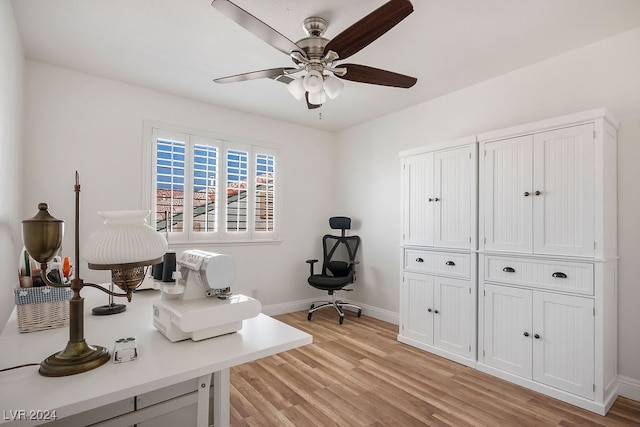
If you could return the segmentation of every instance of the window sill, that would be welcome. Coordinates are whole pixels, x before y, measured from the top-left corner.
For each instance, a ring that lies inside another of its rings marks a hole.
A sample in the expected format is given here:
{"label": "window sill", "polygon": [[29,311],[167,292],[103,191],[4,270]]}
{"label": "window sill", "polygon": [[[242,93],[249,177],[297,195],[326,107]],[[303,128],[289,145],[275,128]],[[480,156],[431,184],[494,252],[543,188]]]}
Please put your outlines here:
{"label": "window sill", "polygon": [[282,239],[278,239],[276,240],[236,240],[214,241],[202,241],[180,242],[169,242],[169,248],[172,249],[181,248],[188,249],[186,248],[201,247],[226,246],[252,246],[275,245],[282,244]]}

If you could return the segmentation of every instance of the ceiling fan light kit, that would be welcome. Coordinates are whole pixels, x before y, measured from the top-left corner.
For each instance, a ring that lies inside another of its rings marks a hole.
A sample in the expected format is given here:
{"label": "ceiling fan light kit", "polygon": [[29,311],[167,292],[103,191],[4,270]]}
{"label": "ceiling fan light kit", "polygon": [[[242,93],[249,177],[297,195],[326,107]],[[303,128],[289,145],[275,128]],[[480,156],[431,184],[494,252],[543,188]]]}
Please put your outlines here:
{"label": "ceiling fan light kit", "polygon": [[297,78],[288,83],[287,87],[290,93],[299,101],[303,99],[305,95],[306,90],[305,90],[303,82],[303,78]]}
{"label": "ceiling fan light kit", "polygon": [[[304,20],[303,28],[308,36],[295,43],[229,0],[213,0],[212,4],[214,8],[275,48],[290,56],[296,67],[262,70],[214,79],[215,83],[228,83],[267,78],[286,83],[289,91],[298,101],[305,98],[309,109],[319,108],[325,102],[327,97],[334,99],[342,92],[344,84],[340,79],[370,84],[401,88],[410,88],[417,82],[416,78],[367,66],[354,64],[341,64],[336,66],[336,61],[344,59],[358,52],[384,34],[413,12],[413,6],[409,0],[391,0],[369,14],[330,40],[322,37],[328,25],[327,21],[319,17],[311,17]],[[306,74],[296,78],[289,76],[302,72]]]}
{"label": "ceiling fan light kit", "polygon": [[320,93],[323,89],[323,78],[322,73],[314,69],[312,69],[307,71],[307,73],[303,79],[303,85],[305,90],[311,94],[315,94]]}
{"label": "ceiling fan light kit", "polygon": [[326,94],[329,98],[334,99],[341,93],[344,86],[344,83],[337,78],[331,75],[325,76],[324,85],[324,90]]}

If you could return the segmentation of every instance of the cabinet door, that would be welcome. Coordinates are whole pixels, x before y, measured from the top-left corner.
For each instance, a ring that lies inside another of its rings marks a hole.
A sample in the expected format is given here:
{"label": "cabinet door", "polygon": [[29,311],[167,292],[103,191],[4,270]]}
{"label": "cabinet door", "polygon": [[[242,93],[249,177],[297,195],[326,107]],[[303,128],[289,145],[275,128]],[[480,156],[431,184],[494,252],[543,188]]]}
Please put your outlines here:
{"label": "cabinet door", "polygon": [[474,346],[473,339],[475,332],[473,325],[474,312],[473,300],[471,292],[470,282],[466,280],[455,279],[440,277],[434,277],[434,305],[433,310],[434,346],[470,358]]}
{"label": "cabinet door", "polygon": [[593,386],[594,382],[594,304],[593,299],[541,292],[535,292],[533,298],[533,379],[537,381],[575,394],[590,399],[594,398]]}
{"label": "cabinet door", "polygon": [[485,364],[527,378],[532,378],[532,291],[504,286],[485,284],[484,303],[484,337],[483,360]]}
{"label": "cabinet door", "polygon": [[474,217],[473,212],[475,208],[472,204],[472,191],[477,190],[472,187],[473,180],[472,175],[475,169],[472,163],[472,147],[463,147],[456,149],[442,151],[434,153],[434,199],[433,203],[434,215],[433,219],[434,229],[434,246],[438,247],[459,248],[469,248],[471,243],[471,221]]}
{"label": "cabinet door", "polygon": [[401,321],[402,335],[407,337],[429,345],[433,345],[433,276],[422,274],[404,272],[402,288],[402,300]]}
{"label": "cabinet door", "polygon": [[433,153],[428,153],[403,159],[403,178],[402,182],[403,194],[403,242],[408,245],[433,246]]}
{"label": "cabinet door", "polygon": [[534,139],[534,181],[533,185],[534,197],[534,253],[546,254],[584,256],[594,256],[594,124],[586,124],[557,130],[535,134]]}
{"label": "cabinet door", "polygon": [[533,164],[532,153],[533,135],[519,137],[484,144],[483,163],[484,184],[483,193],[484,217],[484,249],[490,251],[506,251],[532,253],[532,170]]}

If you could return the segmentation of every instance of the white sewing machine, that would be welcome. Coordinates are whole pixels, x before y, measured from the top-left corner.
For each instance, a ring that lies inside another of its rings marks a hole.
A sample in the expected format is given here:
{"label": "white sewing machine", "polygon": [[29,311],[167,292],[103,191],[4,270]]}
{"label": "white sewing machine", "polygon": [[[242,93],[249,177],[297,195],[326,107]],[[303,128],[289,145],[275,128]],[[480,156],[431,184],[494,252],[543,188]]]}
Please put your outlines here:
{"label": "white sewing machine", "polygon": [[232,256],[195,250],[187,250],[178,256],[176,262],[177,269],[176,273],[177,279],[175,285],[161,285],[162,296],[153,306],[153,325],[172,342],[184,340],[189,338],[196,341],[234,332],[242,328],[243,320],[257,316],[261,310],[261,304],[258,300],[239,294],[232,294],[231,289],[236,273],[235,263]]}

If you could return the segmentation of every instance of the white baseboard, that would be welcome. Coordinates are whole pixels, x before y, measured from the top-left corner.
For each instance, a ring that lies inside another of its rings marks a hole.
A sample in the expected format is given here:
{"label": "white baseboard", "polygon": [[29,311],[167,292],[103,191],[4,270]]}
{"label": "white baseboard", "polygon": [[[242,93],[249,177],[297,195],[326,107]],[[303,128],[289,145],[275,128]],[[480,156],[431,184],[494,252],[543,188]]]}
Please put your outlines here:
{"label": "white baseboard", "polygon": [[310,306],[316,299],[310,299],[304,300],[268,305],[262,305],[262,313],[271,316],[275,316],[295,312],[301,311],[308,310]]}
{"label": "white baseboard", "polygon": [[619,384],[618,394],[623,397],[631,399],[636,401],[640,401],[640,380],[624,376],[618,375],[618,386]]}
{"label": "white baseboard", "polygon": [[[308,310],[311,304],[323,298],[313,298],[315,299],[310,299],[277,304],[262,306],[262,313],[272,316],[294,312]],[[342,299],[342,300],[362,307],[362,314],[390,323],[397,325],[399,324],[399,317],[398,313],[372,306],[360,303],[352,300]]]}

